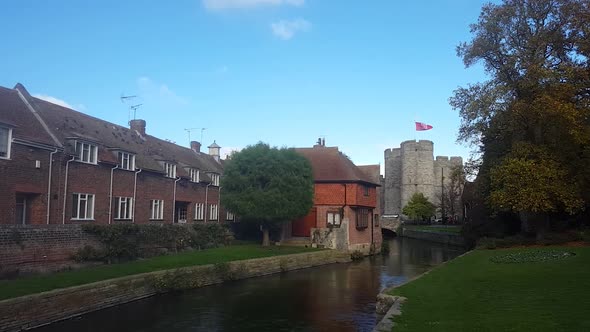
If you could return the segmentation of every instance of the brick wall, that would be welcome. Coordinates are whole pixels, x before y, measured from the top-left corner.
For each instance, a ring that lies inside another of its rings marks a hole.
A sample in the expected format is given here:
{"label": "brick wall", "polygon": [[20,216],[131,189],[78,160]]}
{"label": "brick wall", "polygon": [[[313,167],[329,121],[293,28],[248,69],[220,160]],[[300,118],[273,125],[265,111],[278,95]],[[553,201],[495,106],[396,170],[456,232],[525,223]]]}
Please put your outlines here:
{"label": "brick wall", "polygon": [[74,252],[86,245],[101,246],[77,225],[37,225],[35,226],[4,226],[0,228],[0,274],[6,274],[39,271],[55,270],[72,263],[71,256]]}
{"label": "brick wall", "polygon": [[[51,201],[50,212],[50,224],[92,223],[107,224],[111,214],[111,222],[115,222],[115,197],[133,197],[135,181],[135,172],[118,169],[113,170],[113,204],[109,200],[112,165],[100,163],[96,165],[77,162],[66,163],[71,158],[60,152],[53,155],[53,163],[51,193],[47,195],[49,175],[49,158],[51,151],[12,143],[11,160],[0,159],[0,225],[16,225],[16,207],[17,195],[24,195],[27,200],[27,224],[47,224],[47,206],[48,196]],[[150,223],[150,199],[164,199],[164,219],[158,222],[172,223],[174,205],[173,196],[175,180],[164,177],[161,173],[143,171],[137,174],[137,187],[135,205],[135,223]],[[176,201],[187,202],[187,214],[189,223],[194,220],[194,203],[204,203],[207,189],[205,183],[192,183],[185,178],[177,182]],[[95,194],[94,221],[80,221],[72,220],[72,202],[74,193]],[[219,187],[209,186],[206,204],[219,204]],[[65,168],[68,164],[67,193],[64,195]],[[219,221],[225,221],[226,214],[222,207],[219,207]],[[41,163],[38,169],[35,165],[37,160]],[[63,203],[64,197],[66,201],[65,211]]]}
{"label": "brick wall", "polygon": [[[35,327],[89,312],[151,296],[157,293],[156,285],[175,273],[181,273],[184,286],[193,288],[220,283],[227,279],[216,270],[214,265],[206,265],[175,270],[161,271],[114,279],[90,284],[52,291],[0,301],[0,331],[18,331]],[[231,262],[228,265],[234,279],[241,279],[334,263],[350,262],[350,256],[345,253],[327,250],[323,251]]]}

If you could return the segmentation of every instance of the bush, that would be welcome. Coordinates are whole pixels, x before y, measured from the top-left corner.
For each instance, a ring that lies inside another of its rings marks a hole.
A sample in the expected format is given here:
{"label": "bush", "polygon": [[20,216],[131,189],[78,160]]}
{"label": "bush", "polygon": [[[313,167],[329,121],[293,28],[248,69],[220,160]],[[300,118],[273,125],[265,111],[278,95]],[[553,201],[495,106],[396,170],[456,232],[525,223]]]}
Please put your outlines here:
{"label": "bush", "polygon": [[86,232],[93,235],[102,245],[101,250],[90,247],[85,247],[81,249],[74,255],[74,259],[81,261],[101,260],[109,263],[136,259],[142,257],[148,257],[160,254],[169,250],[176,252],[193,248],[204,249],[222,246],[228,242],[228,231],[225,226],[218,224],[195,224],[191,226],[166,224],[159,225],[114,224],[116,225],[83,225],[82,229]]}

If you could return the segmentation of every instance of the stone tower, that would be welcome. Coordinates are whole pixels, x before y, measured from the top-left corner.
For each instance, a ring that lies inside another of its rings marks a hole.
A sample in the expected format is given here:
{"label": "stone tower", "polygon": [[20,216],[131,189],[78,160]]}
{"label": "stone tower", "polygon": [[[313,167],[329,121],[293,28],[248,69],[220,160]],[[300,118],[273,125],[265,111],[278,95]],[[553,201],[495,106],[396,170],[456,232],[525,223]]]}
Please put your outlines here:
{"label": "stone tower", "polygon": [[438,157],[434,160],[433,147],[433,141],[423,140],[417,141],[411,140],[402,142],[399,148],[385,149],[384,154],[385,175],[383,192],[384,202],[384,215],[401,215],[402,210],[414,193],[422,193],[435,205],[439,204],[437,193],[441,192],[443,182],[448,184],[448,177],[454,165],[463,165],[462,157]]}

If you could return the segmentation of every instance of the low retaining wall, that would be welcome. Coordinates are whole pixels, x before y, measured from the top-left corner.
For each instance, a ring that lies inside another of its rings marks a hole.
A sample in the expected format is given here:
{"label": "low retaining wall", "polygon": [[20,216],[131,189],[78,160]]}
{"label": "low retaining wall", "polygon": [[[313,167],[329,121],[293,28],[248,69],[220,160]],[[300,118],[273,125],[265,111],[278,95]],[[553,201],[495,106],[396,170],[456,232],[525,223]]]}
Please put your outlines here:
{"label": "low retaining wall", "polygon": [[350,254],[337,251],[326,250],[314,252],[270,257],[210,265],[198,266],[154,272],[114,279],[63,289],[56,290],[0,301],[0,331],[18,331],[25,330],[112,306],[129,302],[172,290],[195,288],[219,283],[230,280],[235,280],[266,275],[334,263],[350,262]]}
{"label": "low retaining wall", "polygon": [[71,259],[72,254],[86,245],[97,247],[101,246],[96,240],[82,230],[80,225],[0,225],[0,276],[31,272],[41,272],[58,270],[74,263]]}
{"label": "low retaining wall", "polygon": [[411,230],[406,228],[402,228],[401,236],[411,238],[440,243],[445,244],[456,246],[465,246],[465,241],[463,237],[458,234],[438,232],[433,231],[417,230]]}

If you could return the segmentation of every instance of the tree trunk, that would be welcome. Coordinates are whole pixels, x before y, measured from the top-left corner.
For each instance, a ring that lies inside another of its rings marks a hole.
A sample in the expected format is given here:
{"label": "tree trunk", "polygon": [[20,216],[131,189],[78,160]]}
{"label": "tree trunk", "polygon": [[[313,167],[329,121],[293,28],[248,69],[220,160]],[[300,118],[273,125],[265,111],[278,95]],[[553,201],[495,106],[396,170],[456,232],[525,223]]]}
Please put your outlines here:
{"label": "tree trunk", "polygon": [[263,238],[262,246],[266,246],[265,247],[270,245],[269,230],[269,228],[265,226],[262,226]]}

